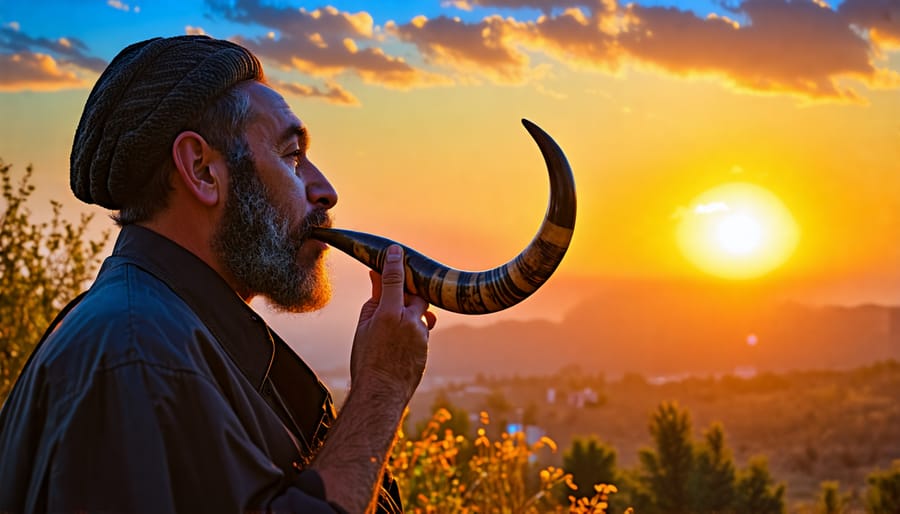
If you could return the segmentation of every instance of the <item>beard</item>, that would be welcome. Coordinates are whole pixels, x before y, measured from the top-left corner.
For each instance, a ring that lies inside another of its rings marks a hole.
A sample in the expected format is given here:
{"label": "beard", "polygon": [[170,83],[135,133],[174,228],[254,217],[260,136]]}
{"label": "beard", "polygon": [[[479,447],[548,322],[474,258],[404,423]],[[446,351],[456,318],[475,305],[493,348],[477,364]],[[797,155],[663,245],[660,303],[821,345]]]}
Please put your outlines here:
{"label": "beard", "polygon": [[213,250],[242,291],[266,297],[276,309],[285,312],[309,312],[324,307],[331,298],[331,288],[324,265],[323,252],[302,253],[301,248],[314,227],[331,226],[327,211],[317,209],[309,213],[301,222],[299,227],[292,226],[290,218],[273,205],[265,186],[261,181],[249,151],[240,151],[228,158],[230,185],[222,220],[213,237]]}

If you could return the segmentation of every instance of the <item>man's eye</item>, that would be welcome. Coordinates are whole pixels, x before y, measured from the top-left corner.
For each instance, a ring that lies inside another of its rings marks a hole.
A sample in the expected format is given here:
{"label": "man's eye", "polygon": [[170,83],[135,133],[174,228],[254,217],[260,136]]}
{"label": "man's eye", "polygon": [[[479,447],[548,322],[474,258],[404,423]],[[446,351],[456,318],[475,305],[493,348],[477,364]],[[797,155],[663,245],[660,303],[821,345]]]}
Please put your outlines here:
{"label": "man's eye", "polygon": [[298,166],[304,157],[304,152],[300,149],[298,149],[288,154],[294,161],[295,166]]}

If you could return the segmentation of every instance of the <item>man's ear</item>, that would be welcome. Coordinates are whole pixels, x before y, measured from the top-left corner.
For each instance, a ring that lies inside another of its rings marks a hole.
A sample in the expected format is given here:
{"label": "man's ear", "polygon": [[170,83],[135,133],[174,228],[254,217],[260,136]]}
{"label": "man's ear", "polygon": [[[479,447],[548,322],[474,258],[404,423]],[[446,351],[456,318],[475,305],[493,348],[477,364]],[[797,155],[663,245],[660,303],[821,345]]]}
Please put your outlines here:
{"label": "man's ear", "polygon": [[175,179],[181,181],[187,191],[201,203],[211,207],[225,199],[225,195],[227,166],[220,153],[214,150],[205,140],[202,136],[192,131],[184,131],[177,135],[172,147],[172,155],[177,173]]}

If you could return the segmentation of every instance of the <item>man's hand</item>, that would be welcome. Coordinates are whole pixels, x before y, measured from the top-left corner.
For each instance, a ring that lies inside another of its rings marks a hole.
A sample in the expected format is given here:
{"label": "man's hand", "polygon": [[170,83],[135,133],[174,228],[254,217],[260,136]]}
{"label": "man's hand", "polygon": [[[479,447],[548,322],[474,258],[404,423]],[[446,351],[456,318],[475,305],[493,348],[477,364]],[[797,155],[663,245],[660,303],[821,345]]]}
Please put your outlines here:
{"label": "man's hand", "polygon": [[385,464],[404,410],[421,379],[426,364],[428,332],[435,324],[436,318],[422,298],[405,294],[403,289],[404,275],[402,248],[393,245],[388,251],[382,275],[371,273],[372,297],[363,305],[351,355],[351,388],[335,424],[329,432],[324,444],[312,462],[312,467],[318,471],[324,482],[328,500],[351,512],[370,512],[374,507]]}
{"label": "man's hand", "polygon": [[420,381],[426,364],[428,332],[436,324],[436,315],[429,310],[426,301],[419,297],[405,294],[404,285],[403,248],[396,246],[389,247],[382,275],[370,271],[372,286],[372,296],[362,307],[351,356],[351,388],[370,380],[382,383],[378,386],[396,391],[408,402]]}

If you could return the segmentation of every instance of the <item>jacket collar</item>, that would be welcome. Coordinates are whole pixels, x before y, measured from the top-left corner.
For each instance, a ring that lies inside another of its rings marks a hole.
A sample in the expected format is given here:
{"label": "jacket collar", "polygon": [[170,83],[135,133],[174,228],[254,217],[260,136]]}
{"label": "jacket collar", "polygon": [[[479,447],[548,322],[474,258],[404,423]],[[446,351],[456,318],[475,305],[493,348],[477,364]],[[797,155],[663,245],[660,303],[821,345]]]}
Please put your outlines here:
{"label": "jacket collar", "polygon": [[227,283],[218,273],[193,253],[167,238],[149,229],[135,225],[128,225],[121,230],[115,245],[113,256],[125,258],[165,282],[201,319],[255,388],[261,388],[267,376],[275,352],[275,343],[268,328],[262,319]]}

